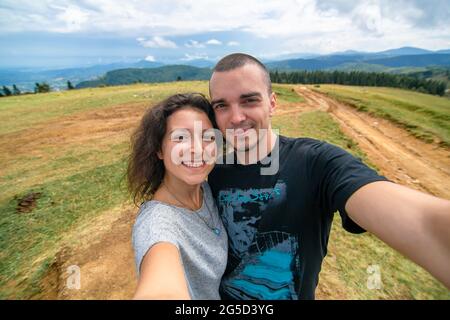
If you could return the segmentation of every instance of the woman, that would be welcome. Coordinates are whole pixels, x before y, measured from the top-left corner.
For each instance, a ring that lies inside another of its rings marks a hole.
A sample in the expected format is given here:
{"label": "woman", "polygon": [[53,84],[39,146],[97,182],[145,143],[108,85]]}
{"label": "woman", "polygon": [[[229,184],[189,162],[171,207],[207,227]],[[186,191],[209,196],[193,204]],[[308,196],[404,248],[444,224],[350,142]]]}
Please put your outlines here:
{"label": "woman", "polygon": [[220,219],[206,178],[214,166],[215,132],[213,128],[214,119],[209,102],[201,94],[178,94],[168,98],[147,111],[132,138],[132,151],[128,167],[128,181],[130,190],[134,195],[135,203],[143,201],[134,226],[132,236],[136,266],[139,278],[134,299],[219,299],[219,284],[226,266],[227,252],[227,235]]}

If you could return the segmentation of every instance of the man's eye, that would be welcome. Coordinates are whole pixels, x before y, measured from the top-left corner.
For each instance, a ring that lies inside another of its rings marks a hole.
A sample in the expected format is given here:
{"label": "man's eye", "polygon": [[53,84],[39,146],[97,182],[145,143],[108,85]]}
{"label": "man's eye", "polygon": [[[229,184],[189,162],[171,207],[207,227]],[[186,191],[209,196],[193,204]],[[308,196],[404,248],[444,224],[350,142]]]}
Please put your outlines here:
{"label": "man's eye", "polygon": [[215,109],[213,110],[216,110],[224,108],[226,106],[223,104],[215,104],[213,108]]}
{"label": "man's eye", "polygon": [[245,100],[244,103],[248,103],[246,104],[258,102],[258,99],[254,98],[249,98]]}

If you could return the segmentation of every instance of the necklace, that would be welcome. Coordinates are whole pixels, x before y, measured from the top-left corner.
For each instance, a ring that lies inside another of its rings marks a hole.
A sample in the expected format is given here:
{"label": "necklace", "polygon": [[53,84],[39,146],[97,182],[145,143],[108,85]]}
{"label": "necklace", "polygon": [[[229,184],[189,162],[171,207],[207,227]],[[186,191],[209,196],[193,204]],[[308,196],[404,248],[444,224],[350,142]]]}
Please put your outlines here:
{"label": "necklace", "polygon": [[[176,197],[174,193],[171,191],[167,185],[163,183],[163,185],[168,191],[172,197],[184,207],[194,212],[195,215],[202,220],[204,224],[218,236],[220,235],[221,231],[218,227],[211,226],[207,223],[205,219],[204,219],[198,214],[197,210],[192,209],[183,202]],[[203,188],[201,188],[203,195],[202,200],[205,202],[208,214],[211,216],[211,220],[214,226],[214,222],[213,215],[209,207],[207,199],[204,199],[204,195]]]}

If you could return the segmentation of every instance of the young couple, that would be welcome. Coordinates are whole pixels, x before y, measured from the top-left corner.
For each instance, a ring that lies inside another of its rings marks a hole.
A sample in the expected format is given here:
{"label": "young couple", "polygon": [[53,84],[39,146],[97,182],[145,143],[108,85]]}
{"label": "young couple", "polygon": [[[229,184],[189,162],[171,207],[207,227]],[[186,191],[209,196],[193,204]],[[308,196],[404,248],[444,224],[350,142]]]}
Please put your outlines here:
{"label": "young couple", "polygon": [[[345,229],[354,233],[368,231],[424,268],[450,289],[450,201],[422,193],[388,181],[347,152],[326,142],[307,138],[288,138],[274,133],[270,119],[276,108],[276,97],[272,90],[269,74],[264,65],[252,56],[238,53],[224,57],[215,67],[209,85],[211,103],[200,94],[180,94],[172,96],[147,111],[133,137],[133,147],[128,169],[128,181],[135,200],[142,203],[133,230],[133,243],[139,279],[135,299],[313,299],[322,261],[326,254],[329,235],[334,212],[339,211]],[[219,154],[217,144],[223,136],[234,149],[231,163],[215,164],[215,157]],[[275,160],[276,170],[263,171],[272,166]],[[215,134],[214,128],[218,128],[223,135]]]}

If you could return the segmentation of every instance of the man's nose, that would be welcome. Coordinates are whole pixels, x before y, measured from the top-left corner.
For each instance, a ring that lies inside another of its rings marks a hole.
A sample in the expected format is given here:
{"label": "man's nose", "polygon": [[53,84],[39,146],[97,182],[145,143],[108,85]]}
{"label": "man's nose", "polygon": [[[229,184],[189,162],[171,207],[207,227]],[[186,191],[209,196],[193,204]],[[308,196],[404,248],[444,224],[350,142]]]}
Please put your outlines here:
{"label": "man's nose", "polygon": [[242,109],[239,105],[236,104],[232,106],[231,111],[231,116],[230,121],[233,126],[237,126],[245,120],[246,120],[246,116]]}

